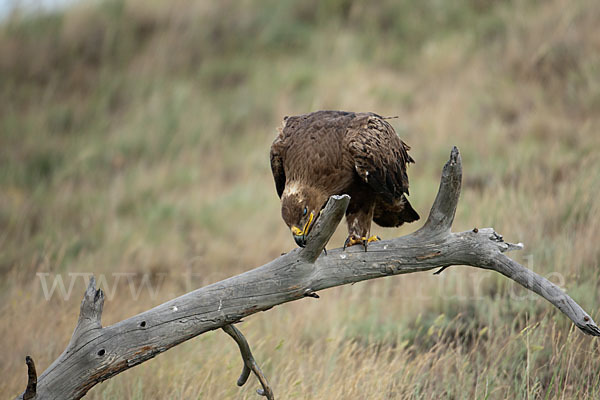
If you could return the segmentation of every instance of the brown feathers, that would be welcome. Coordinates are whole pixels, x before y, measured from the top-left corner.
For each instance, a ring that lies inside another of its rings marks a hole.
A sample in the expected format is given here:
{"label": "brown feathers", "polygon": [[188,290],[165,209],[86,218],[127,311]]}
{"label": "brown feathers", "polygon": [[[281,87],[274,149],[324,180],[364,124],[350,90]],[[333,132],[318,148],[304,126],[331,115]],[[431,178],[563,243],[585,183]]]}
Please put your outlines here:
{"label": "brown feathers", "polygon": [[309,212],[317,214],[330,195],[349,193],[351,201],[346,214],[350,236],[364,237],[369,235],[371,219],[383,226],[398,226],[405,222],[411,222],[419,218],[406,199],[409,187],[406,169],[408,163],[415,162],[408,153],[409,147],[396,134],[392,126],[382,117],[373,113],[357,113],[338,111],[320,111],[312,113],[285,118],[281,129],[271,148],[271,166],[278,195],[282,198],[283,218],[290,228],[304,225]]}

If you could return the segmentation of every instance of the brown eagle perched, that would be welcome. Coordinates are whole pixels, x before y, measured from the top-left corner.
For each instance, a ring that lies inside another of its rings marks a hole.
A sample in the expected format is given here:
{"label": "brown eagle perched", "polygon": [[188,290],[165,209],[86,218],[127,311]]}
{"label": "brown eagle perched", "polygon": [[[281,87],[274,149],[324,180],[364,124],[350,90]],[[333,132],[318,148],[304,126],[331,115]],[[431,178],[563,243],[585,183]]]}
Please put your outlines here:
{"label": "brown eagle perched", "polygon": [[396,227],[420,218],[405,197],[409,192],[407,165],[415,161],[408,154],[409,147],[398,137],[393,128],[383,117],[373,113],[360,113],[337,111],[318,111],[312,113],[284,118],[279,134],[272,144],[270,154],[271,167],[278,195],[281,199],[283,219],[290,229],[297,244],[303,248],[308,234],[321,210],[331,195],[347,194],[352,196],[346,212],[348,235],[344,247],[361,244],[366,248],[368,243],[379,238],[370,236],[371,220],[382,227]]}

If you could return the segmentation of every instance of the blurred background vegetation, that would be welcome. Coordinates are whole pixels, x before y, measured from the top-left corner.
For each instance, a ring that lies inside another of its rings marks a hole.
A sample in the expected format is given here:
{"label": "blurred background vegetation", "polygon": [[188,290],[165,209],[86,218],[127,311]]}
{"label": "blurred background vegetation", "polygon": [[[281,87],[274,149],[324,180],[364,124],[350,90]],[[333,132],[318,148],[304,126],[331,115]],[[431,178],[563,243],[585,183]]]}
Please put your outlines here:
{"label": "blurred background vegetation", "polygon": [[[600,200],[600,4],[595,0],[518,0],[394,1],[308,0],[174,1],[108,0],[76,3],[63,10],[36,12],[14,11],[0,22],[0,338],[0,392],[11,396],[21,392],[26,384],[24,355],[31,354],[41,372],[62,352],[74,328],[85,283],[75,279],[70,296],[53,295],[47,301],[39,273],[62,277],[67,287],[74,272],[99,275],[108,294],[102,324],[114,323],[188,291],[259,266],[295,246],[282,220],[269,166],[268,150],[283,116],[323,109],[367,111],[400,116],[392,122],[418,162],[410,167],[411,203],[425,217],[437,190],[439,174],[453,144],[459,147],[463,155],[464,187],[454,230],[492,225],[509,240],[527,245],[517,260],[562,285],[598,321],[600,298]],[[240,326],[280,399],[600,398],[600,362],[598,341],[583,335],[558,310],[494,273],[456,267],[437,277],[426,273],[360,283],[323,292],[320,300],[298,301],[249,318]],[[234,385],[241,365],[236,345],[222,332],[212,332],[185,343],[90,390],[89,399],[141,398],[256,399],[254,380],[241,390]],[[418,229],[422,222],[405,227],[375,231],[385,239]],[[340,247],[346,234],[342,225],[329,246]],[[120,273],[132,274],[138,297],[131,294],[131,280],[115,278]]]}

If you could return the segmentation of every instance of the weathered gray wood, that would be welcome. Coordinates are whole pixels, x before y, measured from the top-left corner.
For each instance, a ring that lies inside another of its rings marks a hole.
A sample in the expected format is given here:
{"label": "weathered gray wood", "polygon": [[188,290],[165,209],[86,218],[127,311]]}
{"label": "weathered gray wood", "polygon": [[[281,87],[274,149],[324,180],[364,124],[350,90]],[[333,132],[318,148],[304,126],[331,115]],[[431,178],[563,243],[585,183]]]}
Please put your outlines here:
{"label": "weathered gray wood", "polygon": [[23,395],[23,400],[30,400],[36,398],[37,382],[37,375],[34,362],[30,356],[26,356],[26,364],[28,368],[28,381],[26,389]]}
{"label": "weathered gray wood", "polygon": [[294,250],[258,268],[196,290],[135,316],[107,327],[101,327],[100,320],[104,298],[102,291],[95,289],[95,280],[91,280],[82,303],[78,324],[67,348],[38,379],[36,399],[79,399],[94,385],[200,334],[234,323],[247,316],[274,306],[299,299],[323,289],[374,278],[429,270],[454,265],[466,265],[497,271],[540,295],[556,306],[586,334],[600,336],[600,331],[589,315],[563,291],[546,279],[527,269],[502,253],[523,247],[507,243],[491,228],[455,233],[450,232],[459,196],[462,170],[459,152],[455,147],[443,170],[439,191],[427,221],[423,228],[412,234],[402,237],[370,244],[368,251],[355,247],[331,250],[325,255],[322,250],[343,216],[349,200],[347,196],[333,196],[316,222],[305,248]]}
{"label": "weathered gray wood", "polygon": [[266,378],[256,362],[251,352],[249,345],[241,332],[232,324],[230,325],[225,325],[222,329],[235,340],[238,345],[239,346],[243,361],[243,370],[237,382],[237,386],[242,386],[246,383],[251,372],[253,372],[263,387],[257,390],[257,394],[267,397],[267,400],[274,400],[274,394]]}

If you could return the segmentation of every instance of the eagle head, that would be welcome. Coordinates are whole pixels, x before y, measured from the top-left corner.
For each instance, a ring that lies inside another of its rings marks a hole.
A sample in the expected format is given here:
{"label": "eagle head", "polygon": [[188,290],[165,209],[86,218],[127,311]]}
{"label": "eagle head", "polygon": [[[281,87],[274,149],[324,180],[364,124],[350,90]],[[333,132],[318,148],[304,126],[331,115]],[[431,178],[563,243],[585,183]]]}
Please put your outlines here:
{"label": "eagle head", "polygon": [[328,196],[316,188],[298,183],[293,182],[287,184],[281,198],[282,208],[282,217],[284,221],[290,229],[295,241],[299,247],[304,247],[306,244],[307,236],[315,222],[321,210],[325,206]]}

